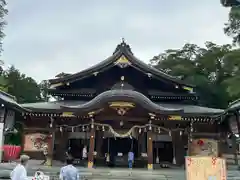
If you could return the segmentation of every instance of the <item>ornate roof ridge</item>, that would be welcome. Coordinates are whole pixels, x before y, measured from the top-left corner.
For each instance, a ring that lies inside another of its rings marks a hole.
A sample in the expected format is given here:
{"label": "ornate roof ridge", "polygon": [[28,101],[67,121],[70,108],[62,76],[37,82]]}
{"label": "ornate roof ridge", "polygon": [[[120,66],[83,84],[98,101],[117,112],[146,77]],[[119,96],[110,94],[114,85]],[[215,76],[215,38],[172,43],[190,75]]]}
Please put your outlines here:
{"label": "ornate roof ridge", "polygon": [[112,56],[111,56],[105,60],[88,68],[74,74],[59,78],[53,79],[49,79],[49,82],[54,85],[60,83],[68,83],[85,77],[106,69],[110,68],[114,66],[115,66],[117,60],[123,56],[133,65],[131,66],[136,66],[142,70],[149,74],[155,75],[157,77],[161,77],[161,76],[167,80],[177,84],[189,87],[196,87],[193,85],[189,84],[178,78],[170,75],[166,73],[162,70],[157,69],[147,64],[135,57],[129,45],[123,39],[121,43],[117,46]]}
{"label": "ornate roof ridge", "polygon": [[240,102],[240,98],[238,99],[237,99],[229,103],[229,106],[231,106],[239,102]]}
{"label": "ornate roof ridge", "polygon": [[240,98],[230,103],[229,104],[228,108],[225,110],[228,111],[240,110]]}
{"label": "ornate roof ridge", "polygon": [[179,113],[183,112],[183,109],[179,108],[167,108],[160,106],[157,104],[153,102],[147,97],[141,93],[131,90],[110,90],[103,92],[91,100],[87,102],[84,104],[72,106],[66,106],[62,105],[62,107],[68,109],[72,111],[76,110],[77,113],[78,109],[93,109],[97,107],[101,107],[102,104],[105,103],[116,101],[132,101],[135,103],[137,103],[144,107],[150,111],[158,112],[163,113],[170,113],[168,112],[175,113]]}
{"label": "ornate roof ridge", "polygon": [[0,94],[2,94],[10,98],[11,98],[11,99],[16,101],[16,97],[12,95],[1,90],[0,89]]}
{"label": "ornate roof ridge", "polygon": [[124,38],[122,38],[122,42],[119,44],[117,46],[114,52],[113,51],[113,55],[117,53],[119,51],[124,52],[128,52],[133,55],[133,53],[129,44],[126,43]]}

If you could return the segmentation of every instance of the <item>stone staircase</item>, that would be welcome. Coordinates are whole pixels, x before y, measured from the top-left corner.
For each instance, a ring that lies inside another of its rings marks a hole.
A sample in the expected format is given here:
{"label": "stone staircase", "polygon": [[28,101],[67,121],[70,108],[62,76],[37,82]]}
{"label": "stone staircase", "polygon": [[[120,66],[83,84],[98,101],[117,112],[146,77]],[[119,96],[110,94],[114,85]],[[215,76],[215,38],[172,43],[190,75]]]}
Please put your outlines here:
{"label": "stone staircase", "polygon": [[[228,165],[232,165],[236,163],[235,162],[234,155],[232,154],[223,154],[223,158],[225,158]],[[240,155],[237,156],[238,160],[238,164],[240,165]]]}

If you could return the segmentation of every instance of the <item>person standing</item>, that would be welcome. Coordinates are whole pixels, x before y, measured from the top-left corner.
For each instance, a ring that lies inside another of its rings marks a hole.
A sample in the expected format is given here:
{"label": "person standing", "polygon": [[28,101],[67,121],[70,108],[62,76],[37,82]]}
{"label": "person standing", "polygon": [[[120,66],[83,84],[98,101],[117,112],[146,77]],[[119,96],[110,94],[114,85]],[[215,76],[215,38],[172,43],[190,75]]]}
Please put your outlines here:
{"label": "person standing", "polygon": [[77,168],[73,166],[73,159],[71,158],[67,158],[66,163],[67,161],[67,165],[61,168],[60,171],[59,179],[62,180],[79,180],[79,174]]}
{"label": "person standing", "polygon": [[86,144],[83,148],[82,153],[82,158],[83,160],[87,160],[87,147]]}
{"label": "person standing", "polygon": [[44,161],[40,164],[45,165],[47,164],[48,156],[48,146],[49,145],[45,144],[42,149],[43,150],[44,160]]}
{"label": "person standing", "polygon": [[66,157],[66,159],[71,158],[72,158],[72,154],[71,156],[72,152],[71,154],[71,148],[70,145],[67,149],[66,153],[65,151]]}
{"label": "person standing", "polygon": [[87,166],[88,158],[87,146],[85,144],[82,150],[82,154],[83,166]]}
{"label": "person standing", "polygon": [[134,160],[134,154],[131,150],[128,154],[128,163],[129,169],[132,169]]}
{"label": "person standing", "polygon": [[30,158],[29,156],[25,155],[21,155],[20,160],[20,164],[17,165],[10,174],[10,179],[13,180],[28,180],[26,167],[27,167],[28,162]]}

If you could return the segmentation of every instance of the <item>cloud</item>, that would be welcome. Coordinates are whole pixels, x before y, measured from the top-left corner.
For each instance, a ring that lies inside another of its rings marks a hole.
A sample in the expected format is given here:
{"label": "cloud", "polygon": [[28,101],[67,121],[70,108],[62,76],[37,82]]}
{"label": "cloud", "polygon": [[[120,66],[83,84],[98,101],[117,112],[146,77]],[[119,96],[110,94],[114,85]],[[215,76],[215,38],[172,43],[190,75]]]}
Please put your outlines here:
{"label": "cloud", "polygon": [[48,0],[37,1],[27,0],[22,1],[10,1],[8,6],[9,10],[9,14],[7,18],[8,24],[5,30],[6,36],[4,43],[4,47],[3,58],[6,63],[13,64],[23,72],[39,81],[43,79],[51,78],[61,72],[77,72],[97,63],[110,56],[123,36],[131,46],[135,55],[143,61],[148,62],[151,57],[169,48],[180,48],[185,42],[195,43],[199,45],[203,45],[205,41],[209,40],[222,44],[231,42],[223,33],[223,24],[227,21],[228,9],[223,8],[218,1],[214,1],[204,0],[200,1],[178,0],[160,1],[152,0],[147,1],[143,0],[121,0],[112,1],[108,0],[100,1],[95,0],[91,1],[75,0],[70,1]]}

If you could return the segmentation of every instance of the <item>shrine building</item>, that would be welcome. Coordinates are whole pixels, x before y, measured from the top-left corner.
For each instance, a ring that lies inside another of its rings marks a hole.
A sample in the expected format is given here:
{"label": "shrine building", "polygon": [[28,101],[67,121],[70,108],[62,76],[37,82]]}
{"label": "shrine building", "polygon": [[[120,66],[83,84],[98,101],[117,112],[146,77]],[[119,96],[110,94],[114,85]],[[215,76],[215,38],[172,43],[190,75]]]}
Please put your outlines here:
{"label": "shrine building", "polygon": [[58,100],[51,102],[41,102],[21,104],[22,112],[20,120],[24,125],[24,130],[22,146],[25,153],[36,159],[44,159],[42,149],[44,144],[48,144],[48,152],[51,160],[60,160],[64,162],[66,151],[69,151],[75,160],[76,164],[81,164],[83,147],[87,146],[88,158],[88,167],[97,166],[127,166],[129,150],[135,153],[134,167],[146,167],[151,170],[155,164],[167,163],[182,166],[186,155],[198,155],[221,156],[220,144],[226,130],[221,126],[225,110],[205,107],[201,105],[205,98],[198,95],[196,87],[151,66],[138,59],[132,51],[129,45],[122,41],[116,48],[112,55],[94,66],[74,74],[61,73],[54,79],[49,79],[50,87],[47,92]]}

